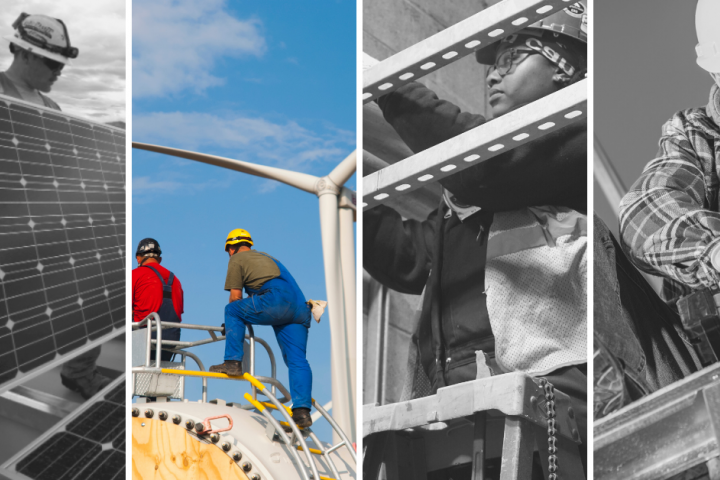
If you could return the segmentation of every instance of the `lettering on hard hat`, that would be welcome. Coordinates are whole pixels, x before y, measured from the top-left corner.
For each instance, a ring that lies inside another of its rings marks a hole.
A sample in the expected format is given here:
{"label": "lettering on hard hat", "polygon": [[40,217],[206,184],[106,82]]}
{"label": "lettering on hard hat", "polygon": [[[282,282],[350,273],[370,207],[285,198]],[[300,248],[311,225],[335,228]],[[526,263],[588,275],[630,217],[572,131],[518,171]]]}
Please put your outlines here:
{"label": "lettering on hard hat", "polygon": [[52,39],[54,31],[54,28],[42,24],[37,21],[27,20],[23,26],[30,36],[38,38],[37,35],[33,35],[34,32],[41,35],[47,37],[48,40]]}
{"label": "lettering on hard hat", "polygon": [[565,10],[569,15],[574,17],[579,18],[585,14],[585,6],[581,2],[577,2],[565,8]]}
{"label": "lettering on hard hat", "polygon": [[540,53],[553,63],[557,65],[568,75],[571,76],[575,73],[575,68],[567,62],[563,56],[550,47],[545,45],[539,40],[535,38],[528,38],[525,43],[531,49]]}

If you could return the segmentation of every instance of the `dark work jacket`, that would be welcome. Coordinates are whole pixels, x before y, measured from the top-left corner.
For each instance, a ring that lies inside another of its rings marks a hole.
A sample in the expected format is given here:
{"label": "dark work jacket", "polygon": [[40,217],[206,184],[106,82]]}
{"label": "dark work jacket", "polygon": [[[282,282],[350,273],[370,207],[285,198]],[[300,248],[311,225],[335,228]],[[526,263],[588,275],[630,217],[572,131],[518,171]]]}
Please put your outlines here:
{"label": "dark work jacket", "polygon": [[[418,328],[413,337],[419,351],[421,363],[435,390],[440,387],[475,379],[475,351],[480,349],[494,357],[494,341],[485,303],[485,270],[487,238],[494,212],[507,211],[530,206],[549,205],[567,206],[583,212],[586,208],[586,127],[584,123],[568,127],[443,180],[442,184],[464,203],[480,206],[482,210],[461,222],[455,214],[448,215],[448,207],[442,204],[423,222],[402,219],[394,210],[382,205],[364,212],[364,267],[379,282],[397,291],[414,294],[424,293],[422,310]],[[418,83],[411,83],[378,100],[384,116],[413,151],[420,152],[486,122],[482,116],[464,113],[448,102],[439,100],[434,93]]]}

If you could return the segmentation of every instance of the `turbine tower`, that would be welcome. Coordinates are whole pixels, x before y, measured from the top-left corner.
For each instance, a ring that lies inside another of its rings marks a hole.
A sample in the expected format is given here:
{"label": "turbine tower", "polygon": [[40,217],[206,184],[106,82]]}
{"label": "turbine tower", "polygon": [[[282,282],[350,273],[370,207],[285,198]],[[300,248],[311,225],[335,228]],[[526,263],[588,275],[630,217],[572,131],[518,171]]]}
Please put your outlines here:
{"label": "turbine tower", "polygon": [[355,192],[343,186],[356,171],[356,152],[352,153],[323,178],[303,173],[245,162],[217,156],[136,142],[132,142],[133,148],[179,157],[278,181],[318,196],[329,317],[331,332],[331,368],[333,417],[342,429],[354,441],[358,440],[355,426],[356,410],[356,329],[355,250],[353,226],[356,212]]}

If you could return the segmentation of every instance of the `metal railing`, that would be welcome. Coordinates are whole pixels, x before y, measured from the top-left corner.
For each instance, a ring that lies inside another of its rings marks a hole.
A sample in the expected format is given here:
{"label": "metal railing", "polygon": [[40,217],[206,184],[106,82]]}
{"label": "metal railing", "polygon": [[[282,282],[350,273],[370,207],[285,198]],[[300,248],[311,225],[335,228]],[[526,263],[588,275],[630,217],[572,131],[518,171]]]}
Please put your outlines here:
{"label": "metal railing", "polygon": [[[245,394],[245,398],[259,411],[265,416],[280,437],[290,448],[294,456],[297,449],[305,452],[314,478],[320,478],[312,458],[312,454],[322,455],[326,460],[336,478],[340,478],[339,472],[330,455],[334,451],[344,446],[348,449],[353,461],[357,463],[356,453],[351,442],[337,424],[321,406],[312,398],[312,404],[328,422],[341,439],[339,443],[327,449],[323,445],[309,428],[304,428],[318,448],[315,453],[308,447],[298,427],[292,418],[292,414],[289,408],[278,401],[274,396],[261,382],[246,373],[244,377],[254,385],[271,400],[271,406],[252,398],[249,394]],[[289,439],[282,425],[267,411],[268,407],[279,411],[294,435]],[[301,445],[295,446],[295,440]]]}
{"label": "metal railing", "polygon": [[[250,372],[240,377],[234,377],[221,373],[207,372],[197,356],[183,349],[225,340],[225,336],[217,336],[215,332],[223,330],[219,327],[168,322],[163,322],[155,312],[141,321],[133,324],[133,330],[147,328],[147,341],[144,366],[132,368],[132,373],[150,373],[201,377],[203,382],[203,402],[207,402],[207,378],[216,378],[245,381],[251,384],[252,394],[245,393],[244,398],[249,401],[249,405],[241,405],[242,409],[257,409],[273,427],[280,438],[288,447],[299,467],[304,480],[322,479],[312,458],[313,454],[323,456],[336,478],[340,478],[339,470],[329,455],[345,445],[354,462],[357,463],[356,453],[352,443],[336,422],[319,403],[312,399],[312,404],[342,440],[337,444],[325,449],[322,443],[309,428],[302,429],[293,421],[291,409],[285,405],[291,399],[291,395],[276,377],[276,366],[274,354],[268,344],[263,339],[255,337],[252,326],[248,325],[249,355]],[[193,342],[165,340],[158,334],[156,339],[152,339],[152,331],[158,332],[170,328],[179,328],[208,331],[210,338]],[[190,357],[198,364],[200,371],[183,370],[163,368],[160,363],[161,354],[163,350]],[[260,343],[267,351],[271,365],[271,377],[255,376],[255,342]],[[303,451],[309,463],[309,473],[303,469],[298,451]],[[318,448],[314,449],[309,448],[300,430],[305,431]],[[268,408],[278,411],[286,421],[281,423],[267,411]],[[257,398],[258,391],[267,397],[269,402],[260,402]],[[155,364],[151,365],[151,355],[153,342],[156,354]],[[287,425],[293,434],[289,437],[282,426]],[[276,390],[283,394],[282,398],[276,398]],[[269,389],[264,383],[271,384]]]}
{"label": "metal railing", "polygon": [[[183,349],[187,348],[214,343],[225,340],[225,336],[219,336],[214,332],[223,332],[221,327],[170,322],[162,322],[156,312],[152,312],[145,319],[132,325],[133,331],[146,327],[147,331],[147,343],[145,355],[145,367],[141,370],[133,368],[133,373],[160,373],[151,369],[161,369],[160,358],[163,350],[192,358],[198,365],[201,372],[205,372],[204,366],[197,356]],[[271,364],[271,377],[257,377],[270,384],[272,393],[276,395],[276,388],[280,391],[288,401],[290,397],[289,393],[276,378],[276,362],[274,354],[268,343],[260,338],[256,338],[252,326],[247,324],[248,333],[245,337],[249,342],[250,347],[249,356],[249,373],[255,376],[255,342],[261,344],[267,353]],[[191,342],[168,340],[163,339],[159,342],[152,338],[152,332],[171,328],[208,331],[210,338]],[[207,378],[203,378],[203,401],[207,402]],[[156,353],[155,366],[151,365],[152,343],[155,343]],[[253,398],[256,398],[256,390],[253,386]]]}

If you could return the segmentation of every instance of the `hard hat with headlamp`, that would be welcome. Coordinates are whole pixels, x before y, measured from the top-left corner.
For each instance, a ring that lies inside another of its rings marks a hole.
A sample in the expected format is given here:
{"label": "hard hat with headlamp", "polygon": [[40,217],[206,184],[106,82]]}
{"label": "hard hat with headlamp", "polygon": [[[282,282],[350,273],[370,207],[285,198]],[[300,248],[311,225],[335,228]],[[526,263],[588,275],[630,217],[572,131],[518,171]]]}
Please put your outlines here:
{"label": "hard hat with headlamp", "polygon": [[62,20],[56,19],[43,15],[22,13],[12,25],[15,30],[14,34],[2,37],[11,43],[11,51],[16,46],[29,52],[63,64],[71,64],[71,59],[77,58],[79,50],[71,45],[67,28]]}
{"label": "hard hat with headlamp", "polygon": [[711,73],[720,73],[720,30],[717,25],[717,21],[720,16],[720,2],[717,0],[699,0],[697,4],[696,11],[695,21],[698,43],[696,47],[697,59],[697,64],[705,70]]}
{"label": "hard hat with headlamp", "polygon": [[[476,60],[480,63],[486,65],[494,65],[498,49],[504,44],[523,44],[520,48],[527,50],[533,50],[541,54],[554,63],[562,67],[568,67],[566,72],[572,74],[582,73],[586,70],[587,20],[587,9],[585,1],[579,1],[552,14],[514,34],[508,36],[497,42],[476,51]],[[568,63],[577,63],[570,67]]]}

